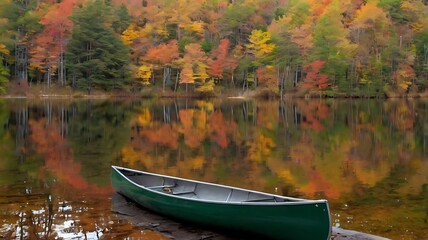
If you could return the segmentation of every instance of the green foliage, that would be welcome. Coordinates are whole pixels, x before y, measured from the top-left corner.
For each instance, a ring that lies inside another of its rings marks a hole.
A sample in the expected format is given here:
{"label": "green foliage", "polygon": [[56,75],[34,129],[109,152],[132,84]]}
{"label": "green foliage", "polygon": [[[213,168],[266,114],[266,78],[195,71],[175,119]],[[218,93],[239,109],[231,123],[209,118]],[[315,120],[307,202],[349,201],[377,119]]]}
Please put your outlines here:
{"label": "green foliage", "polygon": [[350,61],[352,52],[354,48],[347,39],[347,32],[341,21],[338,4],[336,0],[329,8],[329,13],[321,17],[314,31],[314,47],[311,59],[325,61],[326,63],[323,69],[323,73],[328,73],[329,79],[333,81],[333,85],[337,85],[341,91],[347,92],[350,91],[349,86],[347,83],[346,74],[347,68]]}
{"label": "green foliage", "polygon": [[214,47],[212,42],[210,41],[204,40],[203,42],[202,40],[201,46],[203,50],[205,53],[209,53],[213,48]]}
{"label": "green foliage", "polygon": [[107,24],[110,18],[111,8],[99,0],[90,1],[80,9],[76,10],[71,18],[74,24],[70,41],[66,53],[68,67],[71,73],[69,77],[76,77],[78,86],[89,91],[94,87],[106,90],[119,89],[125,88],[129,80],[129,74],[127,66],[129,59],[129,53],[127,48],[121,40],[120,41],[113,31]]}
{"label": "green foliage", "polygon": [[426,25],[424,29],[424,30],[415,35],[416,57],[416,66],[417,78],[417,82],[421,87],[423,89],[427,89],[428,87],[428,28]]}
{"label": "green foliage", "polygon": [[253,5],[237,4],[232,4],[227,7],[222,18],[220,19],[218,24],[223,36],[227,37],[229,36],[233,43],[241,43],[242,41],[241,36],[233,33],[240,32],[243,34],[246,33],[250,34],[251,30],[249,31],[245,26],[248,22],[250,17],[255,13],[256,9]]}
{"label": "green foliage", "polygon": [[115,11],[114,18],[115,18],[113,22],[112,21],[112,26],[115,31],[115,32],[120,34],[127,29],[131,22],[131,16],[130,16],[126,7],[124,4],[121,4]]}
{"label": "green foliage", "polygon": [[382,8],[389,13],[392,18],[395,19],[399,21],[406,22],[408,21],[407,17],[403,14],[401,10],[401,6],[403,2],[403,0],[379,0],[378,6]]}
{"label": "green foliage", "polygon": [[275,20],[277,20],[284,16],[286,13],[286,9],[281,7],[280,7],[276,9],[275,12]]}
{"label": "green foliage", "polygon": [[[102,186],[108,184],[108,179],[104,179],[109,174],[99,174],[100,169],[106,173],[110,170],[111,163],[116,155],[115,155],[129,139],[129,128],[128,124],[129,118],[128,106],[119,102],[95,102],[89,101],[87,102],[80,102],[77,106],[79,113],[76,118],[70,124],[70,133],[69,140],[72,144],[75,161],[80,162],[83,166],[81,174],[90,181]],[[98,166],[96,169],[91,166]]]}
{"label": "green foliage", "polygon": [[5,57],[9,57],[9,52],[4,45],[0,43],[0,94],[2,94],[6,92],[6,86],[8,81],[9,75],[9,70],[5,65],[4,67]]}
{"label": "green foliage", "polygon": [[186,45],[187,45],[192,42],[192,38],[188,37],[185,37],[181,38],[178,42],[179,50],[180,52],[184,52],[185,50]]}
{"label": "green foliage", "polygon": [[42,24],[39,23],[40,19],[40,16],[35,11],[31,10],[29,11],[27,11],[17,19],[17,23],[20,27],[21,25],[27,33],[35,33],[41,31],[43,27]]}
{"label": "green foliage", "polygon": [[294,7],[290,13],[292,16],[291,25],[294,26],[301,26],[305,22],[307,17],[310,16],[310,5],[304,2],[298,2]]}
{"label": "green foliage", "polygon": [[0,60],[0,95],[5,93],[6,91],[6,86],[8,81],[9,73],[9,69],[4,66],[3,66],[1,62],[2,62],[1,57]]}

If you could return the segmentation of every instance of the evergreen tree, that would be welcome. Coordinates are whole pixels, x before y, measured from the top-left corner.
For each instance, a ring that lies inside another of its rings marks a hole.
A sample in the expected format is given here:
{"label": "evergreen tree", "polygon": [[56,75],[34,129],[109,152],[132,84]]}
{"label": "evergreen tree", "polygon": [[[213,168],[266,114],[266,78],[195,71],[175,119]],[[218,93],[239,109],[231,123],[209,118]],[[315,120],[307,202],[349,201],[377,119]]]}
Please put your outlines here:
{"label": "evergreen tree", "polygon": [[127,29],[131,22],[131,16],[130,16],[126,7],[124,4],[121,4],[115,11],[115,19],[112,24],[112,26],[116,33],[121,34]]}
{"label": "evergreen tree", "polygon": [[129,78],[129,71],[127,67],[129,59],[127,47],[123,43],[115,34],[111,26],[111,7],[105,4],[104,0],[94,0],[89,2],[80,9],[77,9],[71,18],[74,24],[72,31],[72,36],[67,49],[66,56],[67,61],[70,72],[69,76],[72,80],[73,87],[77,87],[88,90],[90,92],[93,87],[108,90],[125,88]]}
{"label": "evergreen tree", "polygon": [[4,60],[4,56],[8,55],[8,53],[7,49],[5,49],[4,45],[0,44],[0,94],[2,94],[5,92],[7,83],[8,81],[9,73],[9,69],[3,64]]}

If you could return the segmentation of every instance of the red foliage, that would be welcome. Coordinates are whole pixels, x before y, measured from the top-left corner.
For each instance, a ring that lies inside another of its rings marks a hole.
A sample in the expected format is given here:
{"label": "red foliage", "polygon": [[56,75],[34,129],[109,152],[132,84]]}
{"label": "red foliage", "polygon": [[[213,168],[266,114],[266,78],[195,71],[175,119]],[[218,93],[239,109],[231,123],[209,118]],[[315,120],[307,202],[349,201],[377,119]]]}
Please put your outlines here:
{"label": "red foliage", "polygon": [[213,77],[222,78],[222,75],[228,54],[230,43],[228,39],[222,39],[220,42],[219,46],[211,52],[211,58],[209,61],[209,68],[207,71],[208,74]]}
{"label": "red foliage", "polygon": [[307,65],[306,65],[304,69],[306,73],[306,76],[302,85],[303,88],[310,89],[315,89],[322,90],[327,88],[330,85],[327,74],[321,74],[320,71],[324,65],[326,61],[317,60]]}
{"label": "red foliage", "polygon": [[71,34],[72,22],[69,18],[73,11],[73,7],[77,2],[77,0],[64,0],[64,1],[49,8],[47,14],[39,22],[44,25],[43,31],[35,36],[34,43],[30,49],[31,61],[35,67],[40,68],[50,67],[54,66],[58,63],[58,59],[61,54],[64,53],[68,36]]}

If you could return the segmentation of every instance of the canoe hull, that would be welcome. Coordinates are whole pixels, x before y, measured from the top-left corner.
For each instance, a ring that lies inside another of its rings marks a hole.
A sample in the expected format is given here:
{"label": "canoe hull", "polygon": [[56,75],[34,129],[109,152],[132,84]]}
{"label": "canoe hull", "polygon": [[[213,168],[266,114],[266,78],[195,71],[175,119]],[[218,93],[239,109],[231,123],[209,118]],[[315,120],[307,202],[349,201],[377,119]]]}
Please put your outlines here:
{"label": "canoe hull", "polygon": [[184,198],[176,197],[158,193],[139,186],[131,182],[117,170],[113,169],[112,174],[112,185],[118,192],[131,199],[140,205],[146,208],[159,213],[179,219],[200,224],[237,231],[262,235],[274,239],[328,239],[330,235],[330,219],[328,205],[327,201],[319,201],[309,204],[270,204],[266,205],[256,204],[232,204],[213,202],[191,200]]}

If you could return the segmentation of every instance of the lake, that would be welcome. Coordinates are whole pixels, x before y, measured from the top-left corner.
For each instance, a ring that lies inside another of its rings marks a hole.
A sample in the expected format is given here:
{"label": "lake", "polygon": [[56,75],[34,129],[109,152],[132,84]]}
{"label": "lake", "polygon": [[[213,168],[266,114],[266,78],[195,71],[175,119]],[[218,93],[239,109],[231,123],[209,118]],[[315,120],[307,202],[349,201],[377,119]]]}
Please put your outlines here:
{"label": "lake", "polygon": [[[111,164],[154,172],[290,196],[314,199],[323,198],[329,199],[333,226],[359,231],[396,239],[424,239],[428,234],[428,100],[397,99],[387,100],[298,100],[270,101],[235,99],[223,100],[193,100],[189,99],[171,100],[86,100],[0,99],[0,238],[13,239],[104,238],[109,239],[129,237],[141,233],[141,228],[122,218],[112,211],[112,196],[114,192],[110,183]],[[152,231],[147,239],[163,239],[162,234]]]}

